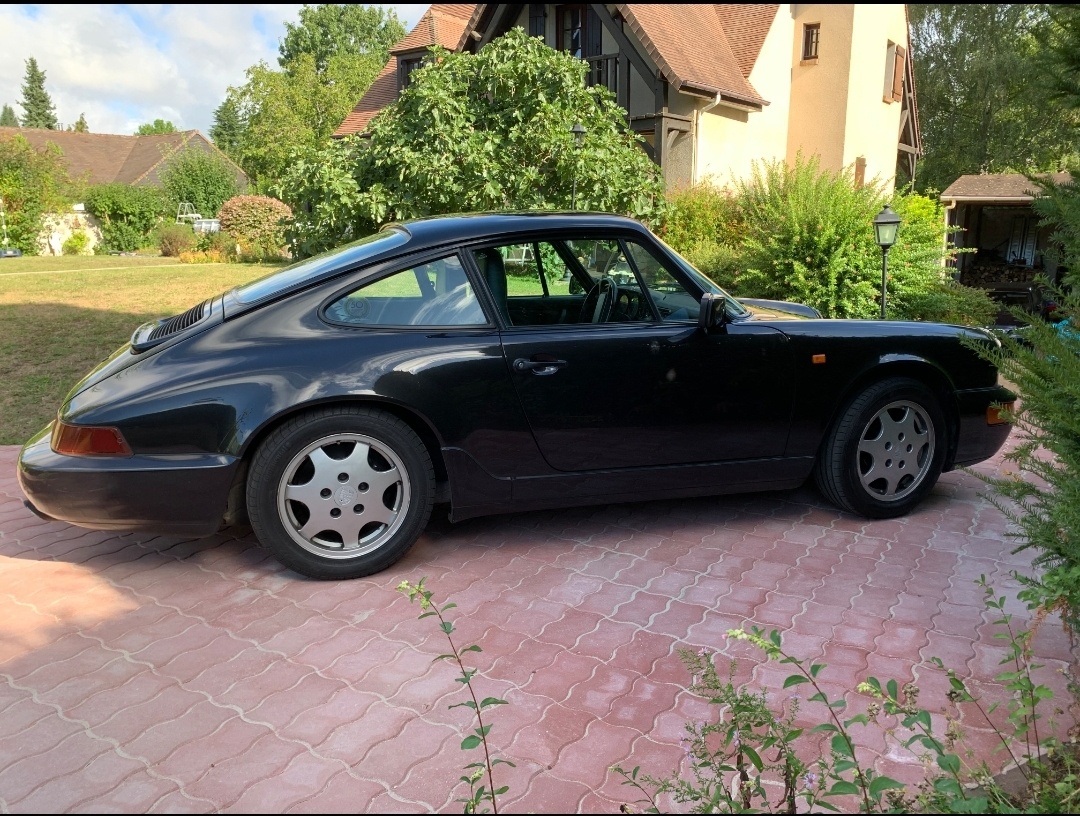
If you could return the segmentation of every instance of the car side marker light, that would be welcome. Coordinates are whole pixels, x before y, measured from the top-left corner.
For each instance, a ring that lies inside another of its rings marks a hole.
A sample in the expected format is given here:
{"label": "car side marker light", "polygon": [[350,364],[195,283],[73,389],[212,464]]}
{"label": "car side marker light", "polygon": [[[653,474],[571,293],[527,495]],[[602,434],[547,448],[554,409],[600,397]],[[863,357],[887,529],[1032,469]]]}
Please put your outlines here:
{"label": "car side marker light", "polygon": [[816,365],[826,363],[826,354],[814,354],[811,359],[812,363]]}
{"label": "car side marker light", "polygon": [[988,425],[995,425],[1008,424],[1010,420],[1006,418],[1005,414],[1012,413],[1014,406],[1014,401],[1002,404],[993,404],[987,407],[986,412],[986,421]]}
{"label": "car side marker light", "polygon": [[118,428],[105,426],[76,426],[57,421],[54,426],[51,439],[51,449],[57,453],[75,456],[113,456],[128,457],[132,456],[132,451]]}

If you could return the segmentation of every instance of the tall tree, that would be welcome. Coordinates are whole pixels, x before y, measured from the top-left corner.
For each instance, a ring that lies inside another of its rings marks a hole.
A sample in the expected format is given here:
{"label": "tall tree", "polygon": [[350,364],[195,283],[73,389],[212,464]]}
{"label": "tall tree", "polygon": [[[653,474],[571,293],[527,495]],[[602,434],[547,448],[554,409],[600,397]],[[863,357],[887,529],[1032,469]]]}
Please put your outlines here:
{"label": "tall tree", "polygon": [[90,132],[84,113],[80,113],[78,120],[70,127],[67,129],[79,133],[86,133]]}
{"label": "tall tree", "polygon": [[389,55],[389,51],[406,33],[404,27],[394,11],[380,7],[355,4],[327,4],[305,5],[299,10],[299,24],[286,23],[286,34],[279,46],[279,65],[286,70],[304,53],[313,57],[316,72],[322,74],[327,71],[331,58],[341,55],[361,55],[370,57],[382,67]]}
{"label": "tall tree", "polygon": [[984,172],[1019,172],[1056,169],[1074,149],[1078,120],[1077,115],[1048,115],[1048,94],[1037,64],[1038,40],[1050,20],[1047,4],[911,4],[909,8],[920,125],[926,152],[916,177],[920,188],[942,189],[962,174]]}
{"label": "tall tree", "polygon": [[22,98],[19,104],[23,108],[22,127],[29,128],[57,129],[58,125],[54,104],[45,88],[46,73],[40,69],[35,58],[31,57],[26,60],[26,70],[22,87]]}
{"label": "tall tree", "polygon": [[300,54],[291,64],[290,71],[275,71],[263,62],[247,70],[247,83],[239,88],[230,88],[225,104],[236,109],[242,126],[232,158],[238,162],[261,191],[280,180],[294,150],[317,147],[325,143],[366,90],[382,65],[363,55],[340,54],[331,57],[324,72],[320,75],[310,54]]}
{"label": "tall tree", "polygon": [[140,136],[147,135],[169,134],[177,132],[177,128],[172,122],[158,118],[151,123],[145,123],[139,126],[135,134]]}
{"label": "tall tree", "polygon": [[19,121],[11,106],[7,104],[4,104],[0,113],[0,127],[19,127]]}
{"label": "tall tree", "polygon": [[213,121],[209,134],[215,145],[235,161],[238,157],[238,150],[243,130],[243,126],[236,100],[233,96],[229,96],[215,109]]}

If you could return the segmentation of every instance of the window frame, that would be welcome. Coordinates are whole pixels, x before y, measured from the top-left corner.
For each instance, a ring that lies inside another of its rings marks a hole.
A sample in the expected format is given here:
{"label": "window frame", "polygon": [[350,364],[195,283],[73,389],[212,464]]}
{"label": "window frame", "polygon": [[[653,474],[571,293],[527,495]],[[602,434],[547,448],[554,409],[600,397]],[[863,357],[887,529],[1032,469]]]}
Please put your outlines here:
{"label": "window frame", "polygon": [[801,62],[806,63],[813,63],[818,60],[820,53],[820,33],[821,25],[818,21],[814,23],[807,23],[803,25],[801,53]]}

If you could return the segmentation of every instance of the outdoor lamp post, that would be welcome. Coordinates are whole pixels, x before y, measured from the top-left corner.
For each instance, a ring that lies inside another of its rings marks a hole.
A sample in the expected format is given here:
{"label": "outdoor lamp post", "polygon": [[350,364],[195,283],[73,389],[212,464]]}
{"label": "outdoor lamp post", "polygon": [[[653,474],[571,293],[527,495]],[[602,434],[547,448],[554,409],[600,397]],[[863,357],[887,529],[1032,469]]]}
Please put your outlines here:
{"label": "outdoor lamp post", "polygon": [[895,244],[898,230],[901,220],[886,204],[880,213],[873,219],[876,241],[882,249],[881,309],[880,314],[882,320],[886,318],[887,264],[887,257],[890,248]]}
{"label": "outdoor lamp post", "polygon": [[576,210],[576,179],[578,155],[583,144],[586,129],[582,126],[580,122],[575,122],[570,131],[575,139],[575,150],[572,181],[572,210]]}

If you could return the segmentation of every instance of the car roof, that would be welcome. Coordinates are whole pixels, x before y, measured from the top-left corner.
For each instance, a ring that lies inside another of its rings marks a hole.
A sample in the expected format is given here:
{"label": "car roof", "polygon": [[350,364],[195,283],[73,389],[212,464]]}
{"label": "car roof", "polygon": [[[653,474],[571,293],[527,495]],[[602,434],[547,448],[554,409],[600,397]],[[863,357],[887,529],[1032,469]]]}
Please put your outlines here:
{"label": "car roof", "polygon": [[402,228],[410,235],[409,250],[424,245],[436,245],[444,243],[477,240],[509,234],[542,230],[587,229],[619,229],[647,233],[646,228],[639,222],[631,218],[607,213],[528,211],[523,212],[475,213],[437,216],[394,222],[383,228]]}

